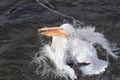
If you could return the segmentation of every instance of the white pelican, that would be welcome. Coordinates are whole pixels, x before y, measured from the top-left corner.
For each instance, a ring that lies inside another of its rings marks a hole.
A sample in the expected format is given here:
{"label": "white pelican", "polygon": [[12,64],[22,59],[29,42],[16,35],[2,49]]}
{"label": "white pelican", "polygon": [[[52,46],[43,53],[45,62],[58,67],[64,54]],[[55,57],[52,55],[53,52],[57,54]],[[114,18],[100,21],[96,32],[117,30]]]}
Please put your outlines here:
{"label": "white pelican", "polygon": [[43,28],[38,29],[38,31],[41,31],[41,34],[44,35],[52,37],[52,43],[49,45],[45,45],[45,47],[43,49],[46,54],[46,55],[54,64],[56,68],[56,70],[62,74],[64,75],[62,76],[67,76],[73,80],[78,78],[77,77],[75,74],[74,69],[70,67],[67,63],[67,61],[72,60],[75,62],[73,63],[88,63],[88,65],[83,66],[79,66],[79,69],[86,75],[98,74],[103,72],[107,66],[108,64],[108,62],[100,59],[98,58],[96,50],[94,46],[92,45],[95,43],[99,44],[111,55],[116,58],[119,57],[113,53],[109,47],[109,45],[107,41],[104,37],[103,34],[96,32],[94,32],[95,28],[88,27],[86,28],[76,28],[76,29],[70,24],[64,24],[59,27],[55,27]]}

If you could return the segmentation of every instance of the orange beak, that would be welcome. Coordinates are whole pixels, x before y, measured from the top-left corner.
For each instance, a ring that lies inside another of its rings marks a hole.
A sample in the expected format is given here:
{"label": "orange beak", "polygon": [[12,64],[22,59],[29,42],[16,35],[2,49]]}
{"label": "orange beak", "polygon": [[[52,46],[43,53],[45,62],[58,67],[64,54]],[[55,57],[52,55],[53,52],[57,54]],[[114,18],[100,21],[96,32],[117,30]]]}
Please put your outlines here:
{"label": "orange beak", "polygon": [[44,28],[37,29],[39,30],[37,31],[42,33],[40,34],[51,37],[55,36],[67,38],[69,35],[61,31],[63,30],[63,29],[59,27],[49,27],[51,28],[46,27]]}

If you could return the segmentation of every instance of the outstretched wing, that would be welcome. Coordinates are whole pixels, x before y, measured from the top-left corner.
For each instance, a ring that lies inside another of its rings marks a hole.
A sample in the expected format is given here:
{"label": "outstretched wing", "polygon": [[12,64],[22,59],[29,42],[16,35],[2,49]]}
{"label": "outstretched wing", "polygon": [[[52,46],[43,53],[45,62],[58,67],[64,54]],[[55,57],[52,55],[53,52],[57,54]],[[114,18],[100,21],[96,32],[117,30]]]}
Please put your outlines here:
{"label": "outstretched wing", "polygon": [[87,28],[77,29],[76,28],[76,32],[77,32],[79,37],[83,40],[90,42],[88,43],[95,44],[96,43],[100,45],[111,55],[116,58],[118,58],[118,56],[112,52],[109,46],[109,43],[102,33],[95,32],[95,28],[93,27],[85,27]]}

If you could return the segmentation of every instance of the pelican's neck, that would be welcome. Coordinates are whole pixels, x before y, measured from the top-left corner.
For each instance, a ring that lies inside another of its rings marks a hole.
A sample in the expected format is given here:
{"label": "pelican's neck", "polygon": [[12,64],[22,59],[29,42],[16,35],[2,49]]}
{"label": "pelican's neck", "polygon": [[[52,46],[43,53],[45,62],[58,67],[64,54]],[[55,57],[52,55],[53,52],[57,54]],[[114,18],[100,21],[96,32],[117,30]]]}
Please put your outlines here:
{"label": "pelican's neck", "polygon": [[58,49],[63,49],[67,48],[68,40],[67,38],[54,36],[52,39],[51,47],[53,47],[55,49],[60,48]]}

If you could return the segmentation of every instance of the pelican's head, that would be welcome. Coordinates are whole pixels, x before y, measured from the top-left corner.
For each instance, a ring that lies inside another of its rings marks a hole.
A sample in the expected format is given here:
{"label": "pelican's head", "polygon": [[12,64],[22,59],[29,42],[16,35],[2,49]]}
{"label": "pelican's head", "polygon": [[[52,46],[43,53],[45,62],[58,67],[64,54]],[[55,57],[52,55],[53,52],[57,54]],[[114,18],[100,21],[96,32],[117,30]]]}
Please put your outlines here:
{"label": "pelican's head", "polygon": [[39,32],[40,30],[42,35],[53,37],[54,36],[55,36],[67,38],[75,33],[75,31],[72,25],[68,24],[64,24],[59,27],[48,27],[50,28],[47,27],[38,29]]}

